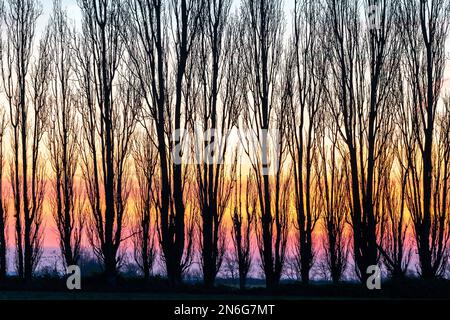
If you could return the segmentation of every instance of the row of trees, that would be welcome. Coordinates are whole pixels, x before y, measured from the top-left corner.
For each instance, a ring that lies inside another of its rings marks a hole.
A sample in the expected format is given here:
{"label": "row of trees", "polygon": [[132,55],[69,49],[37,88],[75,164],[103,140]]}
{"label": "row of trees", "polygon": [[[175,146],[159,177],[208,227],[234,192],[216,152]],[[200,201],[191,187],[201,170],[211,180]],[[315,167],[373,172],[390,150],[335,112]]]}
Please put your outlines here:
{"label": "row of trees", "polygon": [[[252,265],[256,264],[255,246],[268,288],[278,285],[286,266],[286,257],[293,254],[300,277],[307,284],[318,255],[323,255],[323,266],[332,281],[339,283],[352,260],[358,277],[364,282],[368,266],[383,263],[393,278],[406,275],[414,249],[419,256],[418,271],[425,280],[443,276],[447,268],[450,231],[450,100],[441,93],[446,63],[445,49],[449,28],[450,3],[446,0],[294,1],[291,20],[286,18],[282,0],[243,1],[234,5],[231,0],[78,0],[82,15],[81,29],[72,25],[59,0],[55,0],[49,23],[37,40],[36,23],[43,10],[35,0],[8,0],[1,7],[2,26],[1,67],[4,100],[0,131],[0,145],[10,137],[10,148],[2,148],[0,172],[1,188],[11,190],[11,200],[0,191],[0,279],[6,275],[6,213],[14,219],[17,275],[30,282],[42,253],[44,203],[48,203],[56,224],[64,264],[78,264],[84,235],[104,268],[107,281],[114,286],[124,255],[124,241],[132,239],[135,260],[146,279],[150,278],[157,255],[161,255],[169,281],[176,286],[195,260],[199,261],[206,287],[213,286],[228,250],[232,251],[242,287]],[[245,133],[237,143],[224,138],[234,127]],[[199,129],[204,134],[188,144],[185,132],[192,134]]]}

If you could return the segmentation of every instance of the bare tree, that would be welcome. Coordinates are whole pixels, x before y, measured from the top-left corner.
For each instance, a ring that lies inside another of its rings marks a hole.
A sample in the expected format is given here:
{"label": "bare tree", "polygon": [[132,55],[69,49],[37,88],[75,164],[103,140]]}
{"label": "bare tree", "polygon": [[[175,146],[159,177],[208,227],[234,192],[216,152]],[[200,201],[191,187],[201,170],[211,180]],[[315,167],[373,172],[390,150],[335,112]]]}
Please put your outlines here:
{"label": "bare tree", "polygon": [[408,113],[407,102],[405,98],[404,85],[401,78],[402,74],[401,68],[399,68],[393,85],[395,94],[391,103],[396,106],[395,121],[397,132],[393,138],[392,143],[395,146],[393,154],[387,158],[387,165],[388,169],[385,174],[388,175],[383,181],[382,192],[382,198],[380,203],[383,217],[383,223],[385,231],[381,246],[379,247],[385,265],[391,278],[396,279],[402,278],[406,275],[411,260],[412,250],[408,243],[408,236],[410,224],[410,218],[407,211],[407,200],[408,178],[411,173],[411,162],[406,159],[411,159],[414,144],[411,139],[411,123]]}
{"label": "bare tree", "polygon": [[[31,76],[31,100],[33,108],[31,130],[32,134],[30,135],[31,145],[30,155],[31,161],[31,167],[30,182],[27,189],[30,194],[29,214],[24,209],[25,240],[24,239],[25,249],[24,254],[25,278],[30,281],[33,273],[37,267],[42,254],[42,246],[43,236],[42,232],[43,216],[43,208],[46,186],[46,167],[43,158],[43,146],[42,141],[45,134],[48,123],[48,118],[49,114],[48,109],[49,99],[48,95],[51,72],[50,67],[51,60],[49,46],[49,30],[47,27],[39,43],[38,49],[37,60],[33,64]],[[23,179],[24,189],[27,184],[27,179]],[[23,138],[22,151],[26,144]],[[26,161],[22,160],[22,165],[25,166]],[[27,171],[23,168],[24,176]],[[24,203],[24,208],[29,206]],[[22,138],[25,133],[22,131]],[[24,158],[29,155],[23,155]],[[21,115],[26,118],[26,115]]]}
{"label": "bare tree", "polygon": [[193,112],[191,123],[192,129],[196,138],[193,157],[197,157],[196,174],[195,178],[197,186],[196,199],[200,210],[201,258],[204,282],[207,287],[212,287],[222,264],[225,248],[225,231],[222,223],[225,211],[231,199],[233,184],[229,176],[233,176],[234,165],[228,166],[224,163],[231,156],[230,152],[228,135],[237,121],[240,98],[238,89],[239,75],[238,61],[239,49],[236,33],[236,27],[229,26],[231,1],[227,0],[206,0],[200,31],[193,58],[195,83],[197,94],[191,94],[192,98]]}
{"label": "bare tree", "polygon": [[[30,281],[41,254],[41,240],[42,206],[44,191],[43,167],[40,162],[39,146],[44,131],[46,99],[48,82],[48,38],[45,34],[39,45],[39,49],[32,69],[32,62],[34,41],[35,37],[36,22],[41,13],[41,6],[39,2],[9,0],[5,10],[4,20],[6,28],[5,37],[2,43],[2,77],[9,108],[10,120],[12,128],[13,152],[13,157],[11,165],[11,177],[14,200],[14,206],[16,225],[17,261],[19,277]],[[32,113],[30,114],[30,105],[32,105]],[[28,165],[31,157],[31,166]],[[31,96],[27,95],[29,89]]]}
{"label": "bare tree", "polygon": [[3,189],[4,167],[5,162],[4,159],[4,140],[6,128],[6,120],[5,113],[2,112],[0,122],[0,282],[6,278],[7,268],[7,227],[8,215],[7,206],[4,199]]}
{"label": "bare tree", "polygon": [[403,161],[409,170],[407,181],[407,205],[412,217],[420,265],[420,274],[425,279],[434,278],[443,274],[447,261],[446,248],[448,244],[448,207],[447,203],[448,187],[448,163],[446,159],[445,133],[443,137],[437,127],[438,106],[445,64],[445,44],[447,39],[450,23],[448,17],[450,13],[450,2],[445,0],[415,2],[401,1],[399,19],[402,32],[401,40],[404,50],[404,67],[407,86],[405,97],[407,103],[404,121],[411,121],[411,129],[406,128],[402,131],[406,134],[408,153]]}
{"label": "bare tree", "polygon": [[339,125],[339,133],[347,147],[350,180],[351,222],[353,232],[355,264],[357,273],[363,282],[367,277],[366,271],[369,266],[377,264],[379,260],[380,228],[381,217],[380,206],[382,180],[385,176],[385,159],[389,152],[389,144],[392,134],[392,119],[393,111],[389,101],[392,91],[391,85],[398,66],[398,42],[394,37],[393,19],[396,6],[395,1],[370,1],[364,4],[364,10],[370,12],[364,26],[361,21],[360,1],[339,1],[330,0],[326,2],[327,20],[331,25],[327,48],[329,54],[332,78],[334,83],[329,89],[329,95],[334,99],[333,116]]}
{"label": "bare tree", "polygon": [[[4,172],[3,170],[5,162],[4,159],[4,138],[6,127],[6,122],[5,113],[3,112],[1,116],[0,135],[0,196],[0,281],[2,281],[6,278],[7,258],[7,240],[6,236],[7,220],[7,208],[4,204],[3,191],[3,182]],[[4,4],[2,0],[0,3],[0,26],[3,26],[4,12]],[[0,43],[2,46],[2,40]],[[3,49],[3,46],[0,47]]]}
{"label": "bare tree", "polygon": [[[200,31],[200,18],[203,11],[204,1],[190,0],[172,1],[172,12],[175,18],[171,26],[176,57],[174,69],[175,71],[175,79],[173,115],[173,121],[170,125],[173,129],[172,133],[175,145],[171,152],[180,159],[172,159],[173,194],[174,220],[176,221],[174,226],[163,216],[161,217],[163,241],[163,247],[165,259],[174,263],[170,266],[173,270],[171,272],[174,276],[175,284],[180,282],[183,270],[182,257],[185,250],[185,227],[186,203],[185,195],[186,193],[186,178],[187,176],[182,164],[183,152],[176,155],[177,150],[183,143],[184,136],[182,131],[187,129],[189,119],[193,113],[193,106],[189,105],[190,99],[190,81],[187,75],[188,64],[191,59],[192,50],[196,39]],[[174,228],[177,241],[173,242],[167,238],[163,237],[171,234],[166,232]],[[192,245],[188,239],[188,253]],[[175,259],[169,258],[171,254]]]}
{"label": "bare tree", "polygon": [[258,227],[256,227],[263,269],[266,277],[266,284],[269,289],[278,285],[283,269],[287,238],[289,202],[287,196],[288,182],[285,175],[283,165],[286,161],[286,144],[284,140],[286,129],[287,106],[280,92],[281,85],[279,80],[283,50],[283,34],[284,28],[281,1],[248,1],[243,1],[241,9],[241,16],[243,27],[241,32],[242,50],[243,76],[245,80],[243,118],[244,127],[250,131],[244,144],[244,149],[251,162],[258,188]]}
{"label": "bare tree", "polygon": [[[187,183],[188,171],[181,161],[183,154],[176,154],[183,141],[182,131],[188,128],[192,110],[190,110],[191,92],[189,88],[191,80],[186,78],[193,76],[189,66],[194,43],[199,32],[199,23],[204,1],[187,0],[175,1],[136,1],[128,1],[129,25],[127,39],[137,39],[137,44],[128,42],[128,50],[133,66],[133,72],[137,77],[142,97],[145,103],[142,112],[142,121],[146,131],[155,137],[154,142],[158,151],[158,175],[160,179],[157,205],[159,226],[158,232],[168,277],[173,286],[181,283],[184,272],[191,262],[193,243],[192,231],[193,233],[192,217],[186,216],[186,203],[189,189]],[[173,52],[174,56],[170,57],[169,52]],[[175,87],[168,84],[174,83]]]}
{"label": "bare tree", "polygon": [[52,211],[58,230],[61,252],[65,266],[76,265],[79,259],[84,221],[82,211],[84,206],[76,186],[75,176],[78,164],[78,141],[80,128],[76,111],[78,101],[73,83],[74,69],[74,60],[70,45],[72,40],[72,36],[67,17],[67,12],[62,9],[60,0],[55,0],[50,25],[50,43],[52,64],[51,103],[51,117],[48,127],[50,159],[54,175],[53,184],[54,198],[52,202]]}
{"label": "bare tree", "polygon": [[326,61],[321,42],[322,21],[320,15],[320,3],[311,1],[295,1],[294,12],[294,30],[291,48],[292,52],[286,72],[289,77],[287,81],[287,86],[289,118],[289,125],[288,144],[293,164],[292,169],[295,194],[296,220],[298,231],[298,237],[297,248],[300,274],[304,283],[309,283],[310,270],[313,264],[314,255],[312,234],[319,218],[319,208],[314,202],[318,183],[314,182],[315,178],[313,162],[317,156],[316,137],[317,117],[323,94],[323,84],[325,83]]}
{"label": "bare tree", "polygon": [[412,249],[408,248],[407,238],[409,226],[405,211],[406,207],[405,201],[406,191],[406,182],[404,178],[408,176],[404,172],[402,175],[403,178],[400,184],[400,192],[394,180],[390,183],[386,180],[383,193],[382,205],[384,211],[383,215],[386,220],[384,224],[386,230],[383,241],[382,247],[380,247],[385,265],[388,271],[389,275],[392,279],[400,279],[406,276],[411,259]]}
{"label": "bare tree", "polygon": [[133,151],[134,164],[136,172],[137,184],[138,190],[136,194],[136,212],[137,218],[133,230],[134,259],[143,273],[146,282],[152,273],[154,263],[157,253],[157,249],[155,244],[156,236],[156,223],[154,194],[157,192],[153,182],[157,179],[156,172],[158,163],[157,150],[154,145],[151,136],[145,133],[140,135],[136,135]]}
{"label": "bare tree", "polygon": [[114,0],[96,2],[79,0],[83,16],[83,34],[78,37],[76,53],[78,57],[78,76],[83,97],[80,107],[83,121],[82,167],[90,207],[92,222],[89,226],[88,235],[97,257],[102,261],[107,282],[111,285],[115,285],[118,267],[121,261],[119,250],[122,239],[124,217],[126,213],[130,189],[129,182],[129,162],[131,139],[136,126],[136,117],[141,105],[141,100],[137,93],[132,75],[125,72],[121,80],[117,75],[123,61],[124,47],[121,35],[123,11],[122,1]]}
{"label": "bare tree", "polygon": [[333,283],[338,284],[342,279],[348,265],[349,250],[348,241],[346,234],[346,220],[349,210],[349,202],[347,190],[347,186],[349,182],[346,178],[346,169],[345,158],[340,156],[342,148],[339,137],[337,124],[333,120],[328,110],[322,109],[318,117],[320,125],[318,129],[317,140],[320,156],[317,162],[319,168],[315,171],[318,176],[319,192],[321,200],[318,206],[323,210],[322,219],[322,223],[324,235],[323,245],[325,258],[324,265],[327,272],[331,277]]}
{"label": "bare tree", "polygon": [[244,290],[246,286],[247,277],[252,265],[252,238],[257,205],[257,195],[255,186],[255,182],[251,175],[248,175],[246,183],[244,186],[242,167],[241,165],[240,168],[237,172],[237,180],[234,195],[232,209],[232,237],[234,248],[234,259],[238,267],[240,289]]}

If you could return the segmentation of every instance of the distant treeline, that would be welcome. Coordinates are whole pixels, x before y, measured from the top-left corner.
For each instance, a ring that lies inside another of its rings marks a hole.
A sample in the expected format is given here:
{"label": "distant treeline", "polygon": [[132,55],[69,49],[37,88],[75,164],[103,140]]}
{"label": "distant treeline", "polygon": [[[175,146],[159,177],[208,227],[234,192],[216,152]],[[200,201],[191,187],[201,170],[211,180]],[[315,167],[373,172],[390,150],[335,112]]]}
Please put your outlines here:
{"label": "distant treeline", "polygon": [[[275,288],[286,273],[293,272],[307,285],[315,266],[328,278],[338,284],[351,267],[362,282],[367,281],[369,266],[382,266],[392,278],[403,278],[411,267],[426,280],[448,276],[450,222],[450,99],[445,82],[450,18],[450,0],[295,0],[291,11],[283,0],[121,0],[77,0],[83,20],[73,23],[61,0],[55,0],[48,23],[42,32],[37,32],[37,21],[44,11],[36,0],[6,0],[0,4],[1,29],[0,184],[0,281],[6,277],[7,228],[14,231],[14,263],[19,278],[31,282],[42,257],[44,233],[51,229],[44,217],[53,215],[65,267],[79,264],[82,245],[87,242],[101,265],[108,284],[115,285],[125,257],[125,243],[132,243],[134,260],[144,278],[149,279],[160,260],[171,285],[180,285],[186,273],[195,263],[207,287],[213,287],[218,273],[228,267],[244,289],[250,269],[261,270],[268,288]],[[233,129],[239,132],[239,140],[222,139]]]}

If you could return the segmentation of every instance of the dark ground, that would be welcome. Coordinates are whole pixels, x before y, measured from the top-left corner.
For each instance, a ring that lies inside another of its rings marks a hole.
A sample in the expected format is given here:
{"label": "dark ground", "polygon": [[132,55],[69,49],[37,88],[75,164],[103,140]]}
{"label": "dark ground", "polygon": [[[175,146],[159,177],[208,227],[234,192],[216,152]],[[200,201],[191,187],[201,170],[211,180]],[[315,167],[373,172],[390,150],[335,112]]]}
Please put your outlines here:
{"label": "dark ground", "polygon": [[[393,282],[383,282],[381,290],[370,291],[359,283],[344,283],[337,285],[321,282],[313,283],[307,286],[300,283],[284,282],[275,290],[270,291],[258,286],[242,291],[228,283],[219,285],[213,289],[208,290],[198,283],[187,283],[180,287],[174,289],[163,279],[155,278],[146,283],[140,279],[120,278],[114,290],[104,285],[101,278],[91,277],[82,279],[82,291],[69,291],[66,287],[65,279],[59,278],[37,278],[29,286],[14,278],[9,278],[0,285],[0,300],[231,300],[329,300],[390,299],[439,299],[450,300],[450,280],[438,280],[427,282],[415,279],[409,279]],[[260,285],[256,280],[254,283]],[[254,282],[250,281],[250,286]]]}

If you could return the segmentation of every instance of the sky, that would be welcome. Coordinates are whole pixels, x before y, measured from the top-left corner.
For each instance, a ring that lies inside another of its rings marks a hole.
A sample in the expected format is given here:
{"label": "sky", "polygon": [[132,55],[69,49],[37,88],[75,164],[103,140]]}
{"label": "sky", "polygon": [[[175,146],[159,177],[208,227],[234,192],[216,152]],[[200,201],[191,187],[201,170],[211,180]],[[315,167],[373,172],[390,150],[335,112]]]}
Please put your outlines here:
{"label": "sky", "polygon": [[[48,23],[53,7],[53,0],[43,0],[41,2],[43,11],[37,22],[36,33],[36,40],[40,38],[41,35]],[[67,11],[69,20],[73,20],[72,21],[78,29],[81,23],[82,16],[81,11],[76,0],[61,0],[62,8]],[[54,248],[59,246],[57,238],[57,231],[51,218],[47,220],[44,241],[44,247]],[[288,23],[291,18],[294,5],[294,0],[285,0],[284,4],[285,10],[285,18]],[[14,239],[13,228],[11,228],[9,238],[10,240]],[[238,4],[240,0],[235,0],[234,5]]]}
{"label": "sky", "polygon": [[[69,19],[73,21],[78,28],[81,22],[81,12],[76,0],[62,0],[62,7],[67,10]],[[38,21],[37,30],[37,40],[48,22],[52,9],[53,1],[49,0],[42,1],[43,9],[43,13]],[[52,218],[48,219],[47,218],[44,247],[57,247],[58,245],[55,227],[54,228]],[[285,13],[285,17],[287,25],[287,30],[289,30],[290,23],[292,16],[292,12],[294,4],[294,0],[284,0]],[[450,95],[450,58],[448,64],[444,78],[445,78],[444,91],[448,91]],[[450,40],[447,47],[448,57],[450,57]],[[10,236],[10,240],[14,240],[14,236]],[[239,0],[235,0],[235,4],[239,2]]]}
{"label": "sky", "polygon": [[[67,9],[69,19],[73,20],[78,27],[81,20],[81,12],[76,0],[61,0],[62,8]],[[53,4],[53,0],[45,0],[41,1],[43,6],[43,15],[39,18],[38,25],[38,30],[42,30],[45,26],[52,10]],[[294,7],[294,0],[284,0],[284,4],[287,21],[289,21]],[[240,0],[235,0],[233,2],[235,6]]]}
{"label": "sky", "polygon": [[[68,18],[74,21],[78,26],[81,21],[81,11],[77,3],[77,0],[61,0],[62,6],[63,9],[67,10]],[[37,32],[40,33],[47,24],[52,11],[53,4],[53,0],[45,0],[41,1],[43,9],[43,13],[40,17],[38,21]]]}

